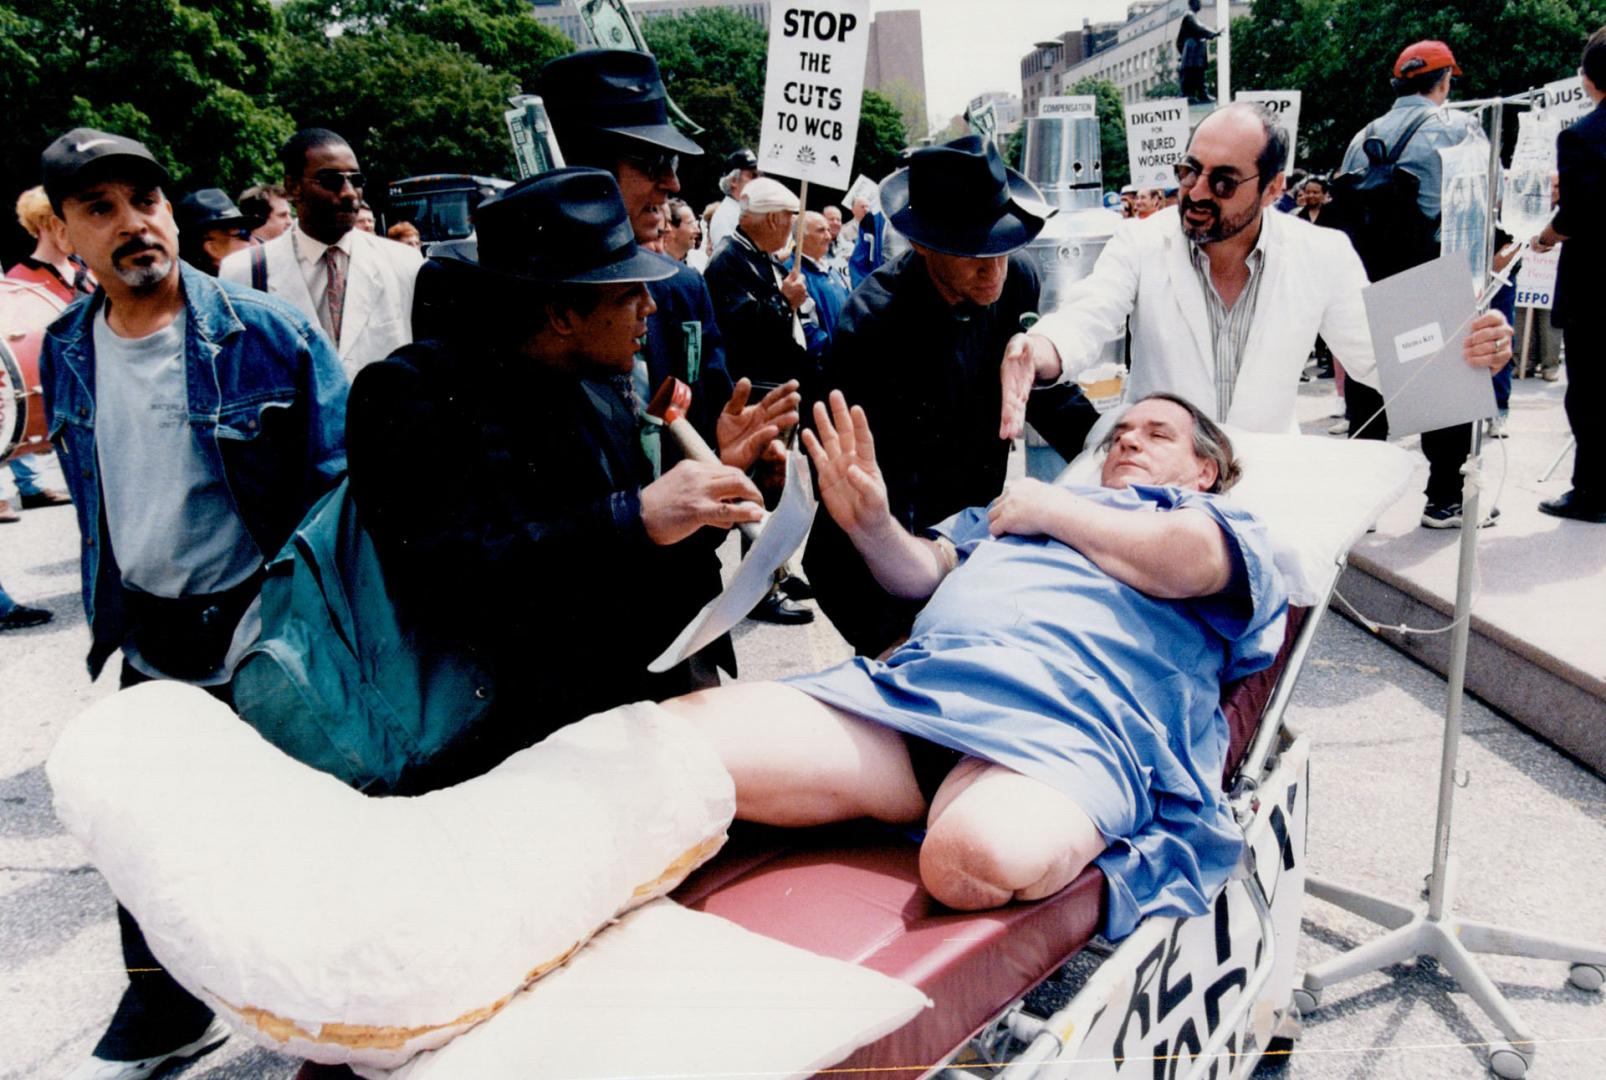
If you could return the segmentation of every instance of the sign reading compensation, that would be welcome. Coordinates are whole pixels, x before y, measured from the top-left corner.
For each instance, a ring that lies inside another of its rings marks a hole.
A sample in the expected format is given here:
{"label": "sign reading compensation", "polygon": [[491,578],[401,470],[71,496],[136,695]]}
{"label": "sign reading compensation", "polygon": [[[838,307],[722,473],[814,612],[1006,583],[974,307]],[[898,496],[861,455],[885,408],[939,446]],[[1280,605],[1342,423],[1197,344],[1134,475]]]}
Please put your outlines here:
{"label": "sign reading compensation", "polygon": [[1127,138],[1131,183],[1139,189],[1167,188],[1176,184],[1175,165],[1185,156],[1189,134],[1189,109],[1187,98],[1179,97],[1143,101],[1125,105]]}
{"label": "sign reading compensation", "polygon": [[837,0],[831,3],[796,6],[785,2],[773,4],[758,164],[764,172],[800,179],[838,189],[847,188],[853,178],[852,166],[860,112],[870,21],[870,0]]}
{"label": "sign reading compensation", "polygon": [[1039,102],[1038,117],[1063,116],[1073,118],[1092,118],[1096,116],[1097,97],[1089,96],[1071,96],[1045,97]]}

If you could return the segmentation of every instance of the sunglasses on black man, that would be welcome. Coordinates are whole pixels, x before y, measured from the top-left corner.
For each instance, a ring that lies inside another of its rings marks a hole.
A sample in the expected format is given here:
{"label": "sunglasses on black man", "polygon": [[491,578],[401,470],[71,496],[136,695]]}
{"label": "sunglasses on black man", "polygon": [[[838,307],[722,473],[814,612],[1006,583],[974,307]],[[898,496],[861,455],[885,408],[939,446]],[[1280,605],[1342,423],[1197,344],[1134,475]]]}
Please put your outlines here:
{"label": "sunglasses on black man", "polygon": [[309,178],[320,187],[333,194],[339,194],[344,188],[345,184],[349,182],[353,188],[360,191],[365,185],[366,175],[360,171],[343,171],[332,169],[320,169]]}
{"label": "sunglasses on black man", "polygon": [[[1259,177],[1259,173],[1242,176],[1227,172],[1222,169],[1215,169],[1208,174],[1207,183],[1210,191],[1217,199],[1226,200],[1232,198],[1241,184]],[[1174,169],[1180,190],[1185,191],[1194,186],[1201,174],[1201,168],[1195,163],[1184,161],[1175,164]]]}

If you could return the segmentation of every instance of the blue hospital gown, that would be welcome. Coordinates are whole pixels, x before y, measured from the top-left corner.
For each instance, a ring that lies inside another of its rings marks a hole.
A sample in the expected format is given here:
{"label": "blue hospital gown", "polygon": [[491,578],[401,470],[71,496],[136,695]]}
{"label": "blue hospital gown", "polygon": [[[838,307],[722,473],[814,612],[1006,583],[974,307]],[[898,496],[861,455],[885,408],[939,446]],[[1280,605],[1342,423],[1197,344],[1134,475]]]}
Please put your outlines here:
{"label": "blue hospital gown", "polygon": [[933,530],[955,543],[963,562],[938,588],[915,621],[909,640],[884,662],[858,657],[822,672],[785,680],[809,695],[851,713],[1034,777],[1072,796],[1110,843],[1097,861],[1108,881],[1106,937],[1124,938],[1149,914],[1202,914],[1235,867],[1242,844],[1220,785],[1229,735],[1219,701],[1222,684],[1270,666],[1282,642],[1287,602],[1264,529],[1250,514],[1216,497],[1171,488],[1135,487],[1125,489],[1073,488],[1082,496],[1135,513],[1194,508],[1209,514],[1227,535],[1234,565],[1231,583],[1221,594],[1190,600],[1158,600],[1115,580],[1077,550],[1044,536],[990,538],[985,509],[964,510]]}

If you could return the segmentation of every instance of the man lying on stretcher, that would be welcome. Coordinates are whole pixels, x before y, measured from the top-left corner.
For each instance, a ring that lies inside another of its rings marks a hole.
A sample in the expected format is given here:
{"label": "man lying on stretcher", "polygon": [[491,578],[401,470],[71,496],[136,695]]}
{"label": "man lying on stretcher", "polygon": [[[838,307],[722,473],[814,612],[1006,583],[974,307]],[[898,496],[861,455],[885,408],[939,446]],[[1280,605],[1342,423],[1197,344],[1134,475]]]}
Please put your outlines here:
{"label": "man lying on stretcher", "polygon": [[906,642],[880,662],[859,657],[822,672],[773,683],[735,684],[664,703],[709,733],[735,781],[739,819],[800,827],[867,816],[896,824],[926,820],[919,871],[934,897],[955,909],[978,909],[1051,895],[1096,860],[1109,880],[1107,935],[1120,938],[1150,913],[1202,913],[1236,863],[1241,843],[1219,784],[1229,734],[1219,706],[1221,684],[1270,665],[1282,640],[1286,598],[1260,524],[1216,495],[1237,478],[1230,442],[1215,424],[1183,400],[1160,394],[1138,401],[1111,432],[1099,489],[1018,481],[988,508],[966,510],[934,528],[935,538],[912,537],[890,516],[866,416],[835,393],[814,408],[818,436],[804,434],[826,508],[852,539],[879,582],[893,594],[928,601]]}

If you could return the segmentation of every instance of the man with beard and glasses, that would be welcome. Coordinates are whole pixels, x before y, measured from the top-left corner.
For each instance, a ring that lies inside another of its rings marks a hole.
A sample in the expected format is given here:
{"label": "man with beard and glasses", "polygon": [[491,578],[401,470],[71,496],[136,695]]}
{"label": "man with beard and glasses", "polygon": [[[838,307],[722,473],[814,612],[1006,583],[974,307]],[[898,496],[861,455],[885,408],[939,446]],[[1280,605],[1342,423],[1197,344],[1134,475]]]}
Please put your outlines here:
{"label": "man with beard and glasses", "polygon": [[300,310],[324,330],[337,351],[349,380],[367,364],[384,358],[413,339],[412,316],[415,285],[422,257],[418,250],[359,228],[365,179],[352,148],[341,135],[327,129],[309,128],[296,132],[280,150],[287,193],[296,210],[296,220],[286,232],[258,247],[238,252],[222,261],[219,277],[265,290]]}
{"label": "man with beard and glasses", "polygon": [[[1345,235],[1270,210],[1283,191],[1288,138],[1272,114],[1259,104],[1238,103],[1216,110],[1199,125],[1177,169],[1181,203],[1117,231],[1089,275],[1070,288],[1057,311],[1041,320],[1003,360],[1001,376],[1004,388],[1003,433],[1019,433],[1032,389],[1067,382],[1098,362],[1105,343],[1119,338],[1130,322],[1132,361],[1126,400],[1164,391],[1182,396],[1216,420],[1242,429],[1278,433],[1298,431],[1295,404],[1301,372],[1319,333],[1354,380],[1375,383],[1375,363],[1361,292],[1368,282],[1363,266]],[[1497,312],[1473,320],[1462,353],[1468,365],[1498,370],[1511,356],[1511,327]],[[1107,416],[1089,438],[1101,438],[1110,422]]]}
{"label": "man with beard and glasses", "polygon": [[[234,666],[260,630],[258,595],[265,560],[281,548],[307,511],[347,468],[343,440],[347,381],[328,342],[303,315],[260,292],[213,279],[178,260],[178,231],[164,190],[169,176],[142,144],[113,134],[79,127],[56,140],[42,154],[43,184],[69,241],[99,279],[98,291],[60,316],[43,338],[40,368],[47,420],[79,518],[84,606],[91,633],[88,672],[95,678],[114,650],[123,650],[122,686],[159,678],[190,682],[229,702]],[[138,1080],[174,1059],[194,1056],[224,1039],[228,1030],[161,968],[126,909],[117,914],[129,984],[107,1031],[72,1080]]]}

